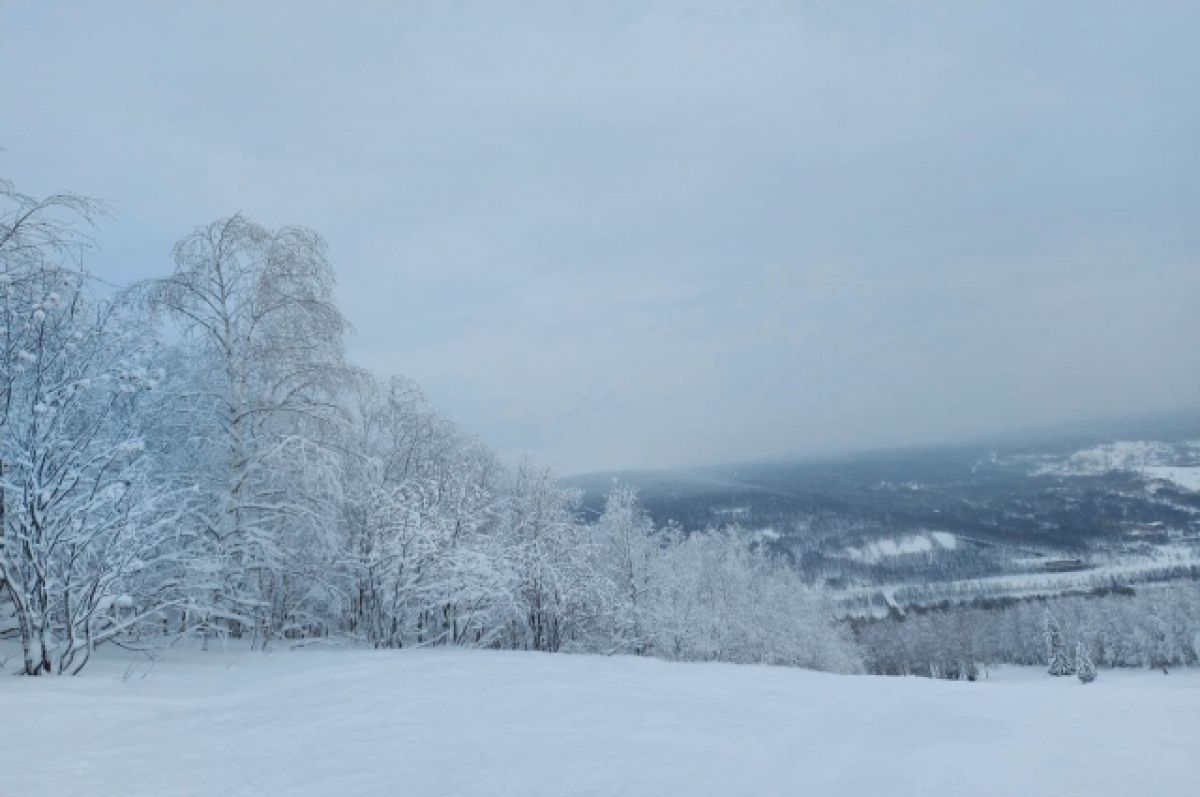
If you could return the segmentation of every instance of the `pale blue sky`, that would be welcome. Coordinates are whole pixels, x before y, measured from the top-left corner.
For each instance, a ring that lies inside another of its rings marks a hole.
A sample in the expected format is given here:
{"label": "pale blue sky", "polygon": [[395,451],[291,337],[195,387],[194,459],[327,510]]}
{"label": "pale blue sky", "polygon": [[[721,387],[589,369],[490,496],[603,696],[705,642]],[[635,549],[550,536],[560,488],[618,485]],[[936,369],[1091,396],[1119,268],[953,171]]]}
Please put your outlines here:
{"label": "pale blue sky", "polygon": [[119,216],[101,227],[92,268],[113,281],[128,281],[170,269],[170,244],[193,226],[239,210],[267,224],[298,223],[318,229],[329,240],[359,362],[416,378],[449,415],[508,457],[530,452],[563,470],[671,465],[964,438],[1033,424],[1200,404],[1200,49],[1200,4],[1190,3],[398,3],[68,3],[0,1],[0,171],[31,193],[66,188],[111,199]]}

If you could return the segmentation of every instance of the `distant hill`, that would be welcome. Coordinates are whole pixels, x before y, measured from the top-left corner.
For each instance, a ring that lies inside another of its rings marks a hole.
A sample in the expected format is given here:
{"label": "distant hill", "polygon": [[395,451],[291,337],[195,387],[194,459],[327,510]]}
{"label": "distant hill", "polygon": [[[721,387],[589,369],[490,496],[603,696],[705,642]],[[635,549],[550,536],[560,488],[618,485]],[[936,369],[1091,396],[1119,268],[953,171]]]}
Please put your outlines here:
{"label": "distant hill", "polygon": [[1156,573],[1200,561],[1200,412],[1182,412],[1049,427],[973,444],[870,452],[819,459],[729,464],[670,471],[632,471],[590,474],[563,480],[583,491],[585,511],[593,515],[602,511],[604,495],[614,480],[637,487],[644,506],[659,524],[674,520],[688,530],[736,523],[792,559],[812,578],[849,589],[883,585],[908,585],[1050,573],[1060,582],[1082,588],[1120,562],[1126,575],[1143,571],[1126,567],[1139,561]]}

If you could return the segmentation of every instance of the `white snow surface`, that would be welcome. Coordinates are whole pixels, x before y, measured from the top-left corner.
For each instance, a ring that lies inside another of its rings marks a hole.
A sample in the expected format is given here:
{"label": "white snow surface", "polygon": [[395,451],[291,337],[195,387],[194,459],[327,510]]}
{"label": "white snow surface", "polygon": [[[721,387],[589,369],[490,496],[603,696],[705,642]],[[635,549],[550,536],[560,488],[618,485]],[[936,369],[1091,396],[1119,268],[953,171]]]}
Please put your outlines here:
{"label": "white snow surface", "polygon": [[874,564],[887,557],[929,553],[939,549],[952,550],[957,547],[957,538],[951,533],[938,531],[925,534],[917,534],[894,538],[886,538],[875,540],[858,547],[846,547],[846,555],[855,560]]}
{"label": "white snow surface", "polygon": [[1034,475],[1060,475],[1077,476],[1100,475],[1119,470],[1138,470],[1144,466],[1161,464],[1172,456],[1174,449],[1171,445],[1158,441],[1118,441],[1074,452],[1067,460],[1043,466],[1034,471]]}
{"label": "white snow surface", "polygon": [[127,674],[125,663],[107,659],[79,678],[0,678],[0,716],[15,717],[0,748],[0,792],[4,797],[78,795],[585,795],[1023,795],[1193,795],[1200,780],[1200,672],[1103,672],[1090,686],[1032,671],[1005,668],[979,683],[824,674],[763,666],[670,663],[648,659],[456,650],[390,651],[311,649],[267,654],[181,651]]}
{"label": "white snow surface", "polygon": [[1178,443],[1139,440],[1135,441],[1118,441],[1080,450],[1065,459],[1054,461],[1034,468],[1032,475],[1096,476],[1118,471],[1142,472],[1146,476],[1153,478],[1150,472],[1177,462],[1181,459],[1193,461],[1200,455],[1200,440],[1191,440]]}
{"label": "white snow surface", "polygon": [[1164,466],[1152,466],[1143,468],[1143,473],[1146,478],[1153,480],[1161,480],[1171,482],[1185,490],[1194,491],[1200,491],[1200,466],[1184,466],[1180,467]]}

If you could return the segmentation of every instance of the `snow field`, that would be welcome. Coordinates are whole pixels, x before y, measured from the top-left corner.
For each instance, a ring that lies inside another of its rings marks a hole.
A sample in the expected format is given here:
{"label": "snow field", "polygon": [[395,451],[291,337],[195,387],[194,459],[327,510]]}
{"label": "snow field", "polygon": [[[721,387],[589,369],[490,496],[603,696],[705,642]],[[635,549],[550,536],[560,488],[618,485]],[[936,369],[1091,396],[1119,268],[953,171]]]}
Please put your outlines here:
{"label": "snow field", "polygon": [[785,668],[663,662],[651,659],[456,650],[378,651],[332,649],[260,654],[180,651],[147,668],[104,658],[78,678],[3,678],[0,682],[0,716],[14,718],[0,753],[0,796],[211,795],[968,795],[1193,795],[1200,780],[1200,672],[1103,671],[1095,684],[1007,668],[978,683],[824,674]]}

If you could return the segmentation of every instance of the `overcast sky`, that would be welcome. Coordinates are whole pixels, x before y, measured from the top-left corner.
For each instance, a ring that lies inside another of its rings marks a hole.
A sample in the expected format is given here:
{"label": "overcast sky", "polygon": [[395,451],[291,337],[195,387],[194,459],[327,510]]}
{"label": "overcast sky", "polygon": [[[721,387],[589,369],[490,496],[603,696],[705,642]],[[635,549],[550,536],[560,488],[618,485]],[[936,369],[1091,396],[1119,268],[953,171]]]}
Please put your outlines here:
{"label": "overcast sky", "polygon": [[416,378],[448,415],[509,458],[528,452],[567,472],[599,468],[668,466],[966,438],[1030,425],[1200,404],[1200,3],[657,3],[332,3],[0,2],[0,173],[34,194],[66,188],[112,200],[118,217],[102,226],[92,268],[114,282],[168,271],[171,244],[194,226],[240,210],[268,226],[294,222],[316,228],[331,244],[343,309],[357,329],[349,345],[359,363]]}

